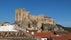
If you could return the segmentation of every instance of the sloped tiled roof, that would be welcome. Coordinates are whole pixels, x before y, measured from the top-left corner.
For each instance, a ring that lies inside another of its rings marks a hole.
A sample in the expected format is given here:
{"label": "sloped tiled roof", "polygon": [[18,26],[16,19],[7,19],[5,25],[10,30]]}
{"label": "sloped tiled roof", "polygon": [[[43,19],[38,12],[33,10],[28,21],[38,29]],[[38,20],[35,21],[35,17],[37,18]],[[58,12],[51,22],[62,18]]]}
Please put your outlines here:
{"label": "sloped tiled roof", "polygon": [[51,34],[50,32],[39,32],[35,33],[35,36],[42,38],[48,38],[52,35]]}

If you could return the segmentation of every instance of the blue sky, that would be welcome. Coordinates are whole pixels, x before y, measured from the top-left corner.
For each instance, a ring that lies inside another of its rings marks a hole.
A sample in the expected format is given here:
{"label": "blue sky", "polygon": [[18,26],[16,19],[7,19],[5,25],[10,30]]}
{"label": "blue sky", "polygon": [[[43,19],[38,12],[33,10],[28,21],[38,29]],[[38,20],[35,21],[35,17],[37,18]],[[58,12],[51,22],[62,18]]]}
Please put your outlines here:
{"label": "blue sky", "polygon": [[54,18],[56,23],[59,24],[60,24],[66,27],[71,27],[71,0],[0,0],[0,22],[9,22],[13,23],[15,19],[15,10],[18,8],[24,8],[27,10],[25,11],[30,11],[31,15],[35,15],[44,14],[46,16],[48,16]]}

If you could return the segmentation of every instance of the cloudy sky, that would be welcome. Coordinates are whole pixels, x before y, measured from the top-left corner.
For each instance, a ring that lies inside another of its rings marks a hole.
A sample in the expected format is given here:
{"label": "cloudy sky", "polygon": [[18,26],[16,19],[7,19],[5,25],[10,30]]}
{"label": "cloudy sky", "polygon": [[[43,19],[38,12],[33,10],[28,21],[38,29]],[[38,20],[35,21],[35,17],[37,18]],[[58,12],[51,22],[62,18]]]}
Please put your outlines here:
{"label": "cloudy sky", "polygon": [[27,10],[25,11],[30,11],[31,15],[35,15],[44,14],[46,16],[48,16],[54,18],[56,23],[59,24],[60,24],[66,27],[71,27],[71,0],[0,0],[0,22],[9,22],[13,23],[15,19],[15,10],[18,8],[24,8]]}

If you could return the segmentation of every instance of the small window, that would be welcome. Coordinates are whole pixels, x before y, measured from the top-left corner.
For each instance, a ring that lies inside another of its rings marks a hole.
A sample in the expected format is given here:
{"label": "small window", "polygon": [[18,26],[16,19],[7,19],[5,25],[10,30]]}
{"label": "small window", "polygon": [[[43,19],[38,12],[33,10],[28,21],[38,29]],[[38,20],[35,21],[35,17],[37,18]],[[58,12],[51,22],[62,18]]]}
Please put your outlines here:
{"label": "small window", "polygon": [[49,40],[49,38],[46,39]]}

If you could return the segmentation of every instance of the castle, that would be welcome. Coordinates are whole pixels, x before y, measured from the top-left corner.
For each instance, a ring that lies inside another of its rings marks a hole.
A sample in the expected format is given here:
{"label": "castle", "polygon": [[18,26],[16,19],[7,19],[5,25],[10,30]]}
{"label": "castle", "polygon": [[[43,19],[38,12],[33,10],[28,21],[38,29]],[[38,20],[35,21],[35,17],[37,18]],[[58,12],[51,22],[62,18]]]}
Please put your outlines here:
{"label": "castle", "polygon": [[[32,29],[36,29],[40,30],[40,29],[43,24],[47,24],[48,26],[55,25],[54,19],[50,17],[42,15],[34,16],[30,15],[30,12],[25,11],[25,9],[21,8],[22,9],[17,9],[16,12],[15,23],[17,23],[20,27],[26,29],[27,27],[30,31]],[[46,30],[46,27],[45,28]]]}
{"label": "castle", "polygon": [[63,40],[68,39],[66,40],[71,40],[71,33],[70,33],[66,34],[68,33],[63,31],[65,30],[61,28],[63,27],[57,27],[55,23],[53,18],[42,15],[34,16],[30,15],[30,13],[25,11],[25,9],[18,9],[16,10],[15,23],[14,24],[10,24],[9,22],[0,23],[0,40]]}

